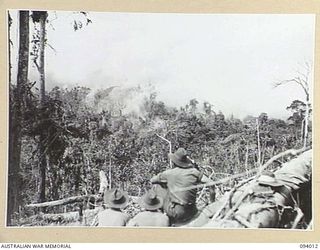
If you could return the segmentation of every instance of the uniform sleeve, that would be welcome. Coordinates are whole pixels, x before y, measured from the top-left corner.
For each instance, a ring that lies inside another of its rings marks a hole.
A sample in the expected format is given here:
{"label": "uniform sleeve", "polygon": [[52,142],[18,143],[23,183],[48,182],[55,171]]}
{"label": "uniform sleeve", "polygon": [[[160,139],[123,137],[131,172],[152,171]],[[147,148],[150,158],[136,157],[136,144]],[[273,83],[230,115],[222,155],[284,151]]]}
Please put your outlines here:
{"label": "uniform sleeve", "polygon": [[203,171],[201,171],[195,168],[192,169],[194,175],[197,176],[199,182],[205,183],[209,181],[210,181],[210,179],[206,177],[203,173]]}
{"label": "uniform sleeve", "polygon": [[160,173],[157,175],[151,178],[151,183],[155,184],[160,183],[158,184],[163,183],[167,183],[167,171],[163,171],[165,172]]}

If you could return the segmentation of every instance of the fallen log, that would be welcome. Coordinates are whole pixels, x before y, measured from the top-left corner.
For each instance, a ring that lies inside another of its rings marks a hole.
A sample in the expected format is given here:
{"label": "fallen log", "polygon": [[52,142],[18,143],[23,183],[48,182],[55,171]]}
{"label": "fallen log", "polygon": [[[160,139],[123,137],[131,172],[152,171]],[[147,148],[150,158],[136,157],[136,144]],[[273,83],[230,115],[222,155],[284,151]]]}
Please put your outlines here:
{"label": "fallen log", "polygon": [[[45,202],[41,203],[37,203],[26,205],[26,208],[39,208],[56,206],[63,205],[72,204],[72,203],[88,201],[93,200],[96,202],[100,202],[103,200],[102,197],[101,193],[102,193],[107,189],[108,183],[105,173],[102,170],[99,172],[100,182],[99,194],[93,195],[95,194],[89,195],[75,196],[62,199],[58,200]],[[133,202],[137,202],[138,198],[139,197],[130,196],[130,197]]]}
{"label": "fallen log", "polygon": [[[58,200],[45,202],[41,203],[37,203],[26,205],[26,208],[35,208],[50,207],[62,205],[66,205],[78,202],[82,202],[87,201],[93,199],[97,202],[101,202],[102,200],[102,196],[100,195],[85,195],[81,196],[78,196],[70,197]],[[133,201],[131,202],[137,203],[139,198],[140,197],[133,196],[129,196],[129,198]]]}
{"label": "fallen log", "polygon": [[38,203],[26,205],[27,208],[36,208],[49,207],[61,205],[65,205],[73,203],[93,200],[98,201],[102,201],[102,197],[100,194],[104,192],[106,189],[108,185],[107,179],[105,173],[101,170],[99,173],[100,181],[100,185],[99,194],[97,195],[89,195],[75,196],[62,199],[58,200],[40,203]]}
{"label": "fallen log", "polygon": [[96,201],[102,201],[102,197],[99,195],[85,195],[81,196],[78,196],[70,197],[58,200],[45,202],[41,203],[37,203],[26,205],[27,208],[36,208],[49,207],[61,205],[65,205],[78,202],[81,202],[93,199]]}
{"label": "fallen log", "polygon": [[52,222],[63,222],[68,223],[78,221],[80,220],[80,217],[79,212],[66,212],[68,213],[50,214],[40,214],[37,216],[39,220],[40,219],[41,219],[45,221]]}
{"label": "fallen log", "polygon": [[100,206],[99,208],[93,209],[88,209],[83,211],[83,215],[81,216],[80,217],[80,213],[75,211],[63,213],[51,214],[41,213],[31,216],[24,220],[21,224],[21,226],[36,226],[40,224],[43,225],[59,226],[60,225],[78,225],[90,226],[91,224],[94,220],[96,216],[102,209]]}

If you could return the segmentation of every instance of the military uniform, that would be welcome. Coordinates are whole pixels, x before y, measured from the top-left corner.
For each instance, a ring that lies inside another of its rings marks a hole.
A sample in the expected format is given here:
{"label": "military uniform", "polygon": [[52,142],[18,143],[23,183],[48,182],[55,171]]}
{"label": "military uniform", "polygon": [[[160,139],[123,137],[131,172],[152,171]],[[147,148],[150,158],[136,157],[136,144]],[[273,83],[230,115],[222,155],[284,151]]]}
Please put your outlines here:
{"label": "military uniform", "polygon": [[139,201],[141,207],[146,210],[137,214],[134,218],[129,221],[128,226],[146,226],[161,227],[165,227],[169,226],[169,217],[158,210],[163,206],[163,198],[158,196],[156,192],[152,189],[147,192]]}
{"label": "military uniform", "polygon": [[110,209],[106,209],[98,214],[98,226],[125,226],[129,220],[131,218],[126,214],[124,213],[119,210]]}
{"label": "military uniform", "polygon": [[164,171],[156,176],[150,180],[154,183],[166,183],[167,189],[159,191],[160,187],[156,187],[159,193],[166,194],[164,198],[164,210],[173,221],[176,222],[187,220],[192,217],[197,213],[196,202],[196,194],[197,190],[193,189],[184,191],[178,191],[181,189],[196,185],[200,183],[202,175],[198,170],[194,168],[184,169],[177,167],[176,168]]}
{"label": "military uniform", "polygon": [[169,225],[169,220],[168,216],[167,216],[161,212],[157,211],[145,211],[138,214],[130,220],[127,226],[131,226],[144,227],[142,226],[151,227],[149,226],[156,227],[168,227]]}
{"label": "military uniform", "polygon": [[[231,196],[230,193],[225,194],[219,201],[213,203],[204,208],[200,215],[186,226],[189,227],[203,227],[226,228],[230,227],[235,228],[248,227],[248,226],[256,228],[274,228],[278,227],[281,217],[280,219],[279,207],[284,206],[284,197],[280,193],[280,186],[282,189],[283,184],[276,182],[273,183],[259,182],[259,180],[252,180],[250,183],[237,189]],[[213,216],[218,212],[224,215],[239,201],[242,202],[232,215],[232,217],[224,219],[218,217],[212,220]],[[226,206],[225,211],[221,211],[221,206]],[[225,205],[228,201],[229,205]]]}
{"label": "military uniform", "polygon": [[169,217],[172,224],[181,223],[190,219],[197,214],[196,199],[197,190],[195,189],[188,190],[189,187],[194,186],[202,182],[210,181],[208,178],[205,179],[200,171],[196,169],[188,158],[185,149],[180,148],[173,154],[169,154],[169,157],[175,165],[175,168],[167,170],[153,177],[150,181],[154,184],[161,184],[155,187],[156,192],[164,198],[164,204],[163,206],[164,210]]}
{"label": "military uniform", "polygon": [[106,190],[104,194],[104,203],[109,208],[98,213],[98,226],[125,226],[128,221],[131,218],[120,210],[126,206],[128,201],[128,197],[127,193],[126,193],[121,190],[116,188],[111,190]]}

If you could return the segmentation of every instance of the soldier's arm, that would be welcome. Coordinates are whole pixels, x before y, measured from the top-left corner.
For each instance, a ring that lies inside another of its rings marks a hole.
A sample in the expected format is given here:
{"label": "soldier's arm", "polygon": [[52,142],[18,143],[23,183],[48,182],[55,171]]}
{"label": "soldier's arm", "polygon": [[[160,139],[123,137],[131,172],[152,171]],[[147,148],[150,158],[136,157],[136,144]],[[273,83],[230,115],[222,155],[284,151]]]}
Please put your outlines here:
{"label": "soldier's arm", "polygon": [[161,172],[163,173],[160,173],[157,175],[151,178],[150,182],[153,184],[162,184],[167,183],[166,172]]}

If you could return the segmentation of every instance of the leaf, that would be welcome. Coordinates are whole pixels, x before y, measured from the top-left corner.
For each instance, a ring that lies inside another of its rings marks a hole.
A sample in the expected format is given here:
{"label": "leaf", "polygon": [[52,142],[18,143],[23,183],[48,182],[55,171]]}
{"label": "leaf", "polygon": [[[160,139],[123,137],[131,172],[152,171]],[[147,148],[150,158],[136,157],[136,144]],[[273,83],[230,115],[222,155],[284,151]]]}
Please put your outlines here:
{"label": "leaf", "polygon": [[78,25],[76,21],[74,21],[73,24],[74,31],[77,31],[78,29]]}
{"label": "leaf", "polygon": [[90,23],[92,23],[92,21],[91,20],[87,18],[86,26],[87,25]]}

